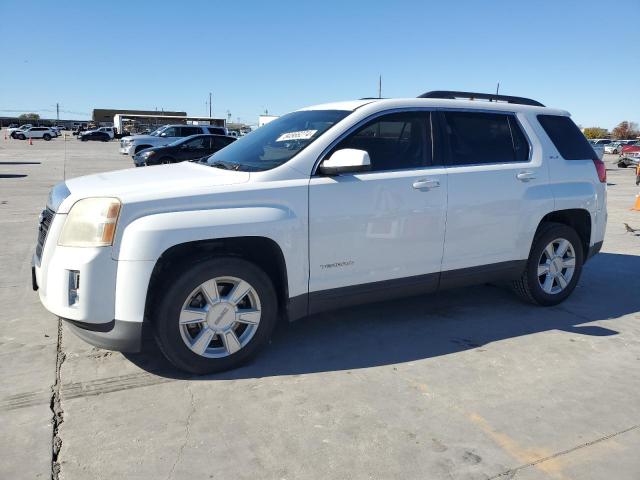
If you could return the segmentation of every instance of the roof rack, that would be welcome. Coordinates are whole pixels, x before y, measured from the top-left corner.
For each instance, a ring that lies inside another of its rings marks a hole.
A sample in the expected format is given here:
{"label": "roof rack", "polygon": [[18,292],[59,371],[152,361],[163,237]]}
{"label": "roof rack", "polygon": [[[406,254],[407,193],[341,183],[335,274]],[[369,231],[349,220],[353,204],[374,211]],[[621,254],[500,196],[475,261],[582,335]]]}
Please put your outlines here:
{"label": "roof rack", "polygon": [[521,97],[471,92],[451,91],[430,91],[418,96],[417,98],[446,99],[454,99],[463,98],[472,100],[479,99],[491,101],[500,101],[515,104],[527,105],[544,107],[543,104],[535,100]]}

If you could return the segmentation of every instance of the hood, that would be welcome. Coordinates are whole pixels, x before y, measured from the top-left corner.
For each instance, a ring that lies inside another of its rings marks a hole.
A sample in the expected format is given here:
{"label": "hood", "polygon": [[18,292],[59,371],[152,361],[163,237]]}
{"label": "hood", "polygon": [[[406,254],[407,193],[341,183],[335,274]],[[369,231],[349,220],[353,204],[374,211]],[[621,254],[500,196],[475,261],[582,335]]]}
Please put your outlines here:
{"label": "hood", "polygon": [[204,193],[208,191],[213,191],[217,187],[248,182],[250,174],[246,172],[230,171],[190,162],[180,163],[122,170],[103,173],[70,179],[65,182],[70,194],[60,207],[59,213],[66,213],[73,203],[83,198],[104,196],[118,198],[125,204],[132,201],[140,201],[165,198],[173,196],[193,195],[197,192]]}
{"label": "hood", "polygon": [[134,135],[130,136],[122,137],[123,141],[125,139],[131,141],[135,141],[139,140],[146,141],[152,141],[160,139],[164,139],[166,137],[162,137],[147,135]]}

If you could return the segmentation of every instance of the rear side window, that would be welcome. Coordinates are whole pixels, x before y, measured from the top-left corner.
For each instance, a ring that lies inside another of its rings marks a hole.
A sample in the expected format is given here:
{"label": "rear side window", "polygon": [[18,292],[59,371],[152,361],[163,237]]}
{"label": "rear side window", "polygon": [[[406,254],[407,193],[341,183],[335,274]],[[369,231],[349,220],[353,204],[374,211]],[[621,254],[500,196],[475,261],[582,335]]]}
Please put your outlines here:
{"label": "rear side window", "polygon": [[449,111],[443,112],[445,141],[448,143],[450,151],[450,161],[452,165],[463,165],[520,162],[528,161],[529,155],[529,145],[524,134],[514,116],[505,114],[481,112],[464,112]]}
{"label": "rear side window", "polygon": [[181,127],[181,132],[180,136],[184,137],[198,134],[202,133],[200,128],[198,127]]}
{"label": "rear side window", "polygon": [[537,119],[547,134],[562,157],[567,160],[578,160],[597,159],[597,155],[583,134],[571,119],[565,116],[551,115],[538,115]]}

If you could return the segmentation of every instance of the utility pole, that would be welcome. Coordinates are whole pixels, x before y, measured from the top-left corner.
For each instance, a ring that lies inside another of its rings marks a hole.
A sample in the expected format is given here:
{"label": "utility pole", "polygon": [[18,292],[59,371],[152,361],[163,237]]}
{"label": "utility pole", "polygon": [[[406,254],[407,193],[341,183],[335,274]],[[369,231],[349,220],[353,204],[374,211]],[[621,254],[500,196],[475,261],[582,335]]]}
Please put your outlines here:
{"label": "utility pole", "polygon": [[209,92],[209,116],[211,119],[212,115],[212,94],[213,93]]}
{"label": "utility pole", "polygon": [[379,76],[378,94],[378,98],[383,98],[381,97],[382,87],[382,78],[380,74]]}

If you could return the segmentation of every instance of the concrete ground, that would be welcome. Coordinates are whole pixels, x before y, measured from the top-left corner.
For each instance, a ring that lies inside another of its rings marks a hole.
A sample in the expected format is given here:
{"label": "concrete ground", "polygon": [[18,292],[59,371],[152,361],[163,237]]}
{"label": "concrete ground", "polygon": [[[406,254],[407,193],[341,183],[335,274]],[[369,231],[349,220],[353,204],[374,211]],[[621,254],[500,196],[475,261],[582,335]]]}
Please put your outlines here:
{"label": "concrete ground", "polygon": [[[640,212],[631,211],[637,191],[631,169],[617,169],[613,156],[606,158],[609,171],[609,224],[603,252],[586,265],[578,288],[570,299],[556,308],[526,306],[503,288],[484,286],[328,313],[278,328],[271,344],[253,363],[241,369],[208,377],[188,378],[168,366],[156,351],[127,356],[92,348],[63,327],[59,336],[57,319],[43,309],[30,285],[30,258],[36,234],[37,220],[52,184],[69,177],[131,166],[131,158],[118,155],[116,143],[37,141],[34,145],[0,138],[0,304],[0,424],[0,479],[50,478],[54,468],[61,479],[246,479],[392,479],[639,479],[640,470],[640,237],[625,230],[623,222],[640,229]],[[54,432],[52,405],[58,416]]]}

